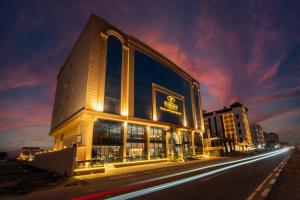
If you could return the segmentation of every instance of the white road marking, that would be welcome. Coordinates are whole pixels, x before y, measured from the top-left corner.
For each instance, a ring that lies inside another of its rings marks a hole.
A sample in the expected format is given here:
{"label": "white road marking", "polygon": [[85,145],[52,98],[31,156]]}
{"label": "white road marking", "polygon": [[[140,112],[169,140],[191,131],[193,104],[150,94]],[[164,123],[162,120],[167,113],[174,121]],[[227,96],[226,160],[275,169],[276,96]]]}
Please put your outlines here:
{"label": "white road marking", "polygon": [[131,185],[140,184],[155,181],[164,179],[177,176],[186,174],[194,172],[201,171],[205,169],[208,169],[221,166],[237,163],[244,161],[251,160],[253,159],[262,157],[274,154],[274,153],[283,152],[287,150],[285,149],[276,151],[263,154],[255,156],[254,156],[247,158],[237,160],[225,162],[202,167],[189,170],[188,170],[181,172],[176,173],[167,175],[154,178],[138,182],[136,182],[129,185]]}
{"label": "white road marking", "polygon": [[276,151],[276,153],[270,154],[266,156],[257,158],[252,160],[242,162],[217,169],[207,172],[189,177],[180,179],[166,183],[142,189],[124,194],[123,194],[109,198],[111,200],[123,200],[130,199],[156,192],[176,186],[180,185],[206,177],[221,172],[244,165],[256,162],[267,158],[272,157],[287,151],[287,149],[284,149],[280,151]]}

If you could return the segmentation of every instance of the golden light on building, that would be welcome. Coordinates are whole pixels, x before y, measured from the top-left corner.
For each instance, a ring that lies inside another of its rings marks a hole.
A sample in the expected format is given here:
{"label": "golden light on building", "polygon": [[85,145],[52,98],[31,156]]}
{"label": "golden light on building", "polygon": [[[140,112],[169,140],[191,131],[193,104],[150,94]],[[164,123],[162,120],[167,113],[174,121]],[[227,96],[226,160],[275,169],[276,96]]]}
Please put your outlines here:
{"label": "golden light on building", "polygon": [[[201,153],[201,135],[204,130],[199,82],[175,64],[153,49],[137,39],[122,32],[98,17],[92,15],[75,45],[60,71],[57,77],[57,88],[54,105],[50,135],[55,137],[54,149],[59,150],[78,145],[76,157],[80,161],[98,159],[105,163],[134,162],[138,160],[148,160],[165,159],[175,155],[181,157],[185,157]],[[70,80],[70,87],[77,91],[75,96],[70,96],[69,90],[60,88],[66,80]],[[76,139],[76,135],[81,135],[82,140],[79,145]],[[68,106],[62,103],[66,98],[70,99]]]}

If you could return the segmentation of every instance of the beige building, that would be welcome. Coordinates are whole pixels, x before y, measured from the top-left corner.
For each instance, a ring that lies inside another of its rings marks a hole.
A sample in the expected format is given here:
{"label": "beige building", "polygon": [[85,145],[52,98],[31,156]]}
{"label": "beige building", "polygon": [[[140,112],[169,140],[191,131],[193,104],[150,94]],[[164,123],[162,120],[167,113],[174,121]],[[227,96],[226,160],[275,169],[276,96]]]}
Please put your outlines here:
{"label": "beige building", "polygon": [[223,109],[210,112],[205,112],[203,116],[204,116],[205,131],[204,136],[204,150],[206,154],[214,155],[218,155],[222,152],[228,153],[234,151],[246,151],[252,149],[252,144],[249,123],[247,113],[248,109],[240,103],[236,102],[228,107],[224,107]]}
{"label": "beige building", "polygon": [[254,123],[250,125],[251,132],[252,142],[255,147],[255,148],[260,149],[264,149],[265,147],[265,141],[263,128],[258,124]]}
{"label": "beige building", "polygon": [[199,82],[171,61],[153,49],[137,39],[124,33],[105,21],[95,16],[91,16],[58,74],[57,83],[50,135],[55,138],[54,150],[59,150],[77,145],[77,161],[86,161],[97,160],[102,163],[126,162],[140,160],[150,160],[164,158],[182,158],[202,153],[202,134],[204,130]]}

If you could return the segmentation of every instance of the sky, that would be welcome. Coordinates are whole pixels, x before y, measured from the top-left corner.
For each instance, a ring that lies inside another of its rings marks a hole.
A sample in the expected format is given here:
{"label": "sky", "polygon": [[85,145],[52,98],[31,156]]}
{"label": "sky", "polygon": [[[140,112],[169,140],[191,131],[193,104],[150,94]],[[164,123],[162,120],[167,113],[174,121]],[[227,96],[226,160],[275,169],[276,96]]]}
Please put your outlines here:
{"label": "sky", "polygon": [[99,1],[58,1],[54,0],[18,1],[2,0],[0,4],[0,59],[1,63],[0,84],[0,149],[11,150],[24,146],[36,146],[51,147],[54,139],[48,136],[56,83],[56,76],[59,70],[91,14],[99,16],[129,34],[139,39],[164,55],[188,72],[195,78],[200,81],[203,107],[209,111],[215,110],[238,101],[249,107],[249,121],[261,124],[266,132],[277,132],[281,139],[300,143],[300,6],[300,1],[279,0],[262,1],[258,0],[248,1],[232,0],[182,1],[155,1],[117,1],[113,0]]}

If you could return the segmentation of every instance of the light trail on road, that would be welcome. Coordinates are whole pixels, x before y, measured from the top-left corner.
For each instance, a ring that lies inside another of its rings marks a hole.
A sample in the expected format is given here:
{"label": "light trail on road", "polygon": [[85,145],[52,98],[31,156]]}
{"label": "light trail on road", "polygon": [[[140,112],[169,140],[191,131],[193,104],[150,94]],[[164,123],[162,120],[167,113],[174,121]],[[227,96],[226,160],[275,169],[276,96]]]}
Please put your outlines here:
{"label": "light trail on road", "polygon": [[248,158],[239,159],[237,160],[220,163],[207,166],[197,168],[180,172],[167,175],[155,178],[149,179],[142,181],[137,182],[130,184],[129,185],[141,184],[155,181],[160,180],[177,176],[182,175],[199,171],[216,167],[232,164],[244,161],[250,160],[261,157],[273,154],[279,152],[280,152],[284,149],[280,149],[282,150],[279,150],[263,154],[255,156],[252,156]]}
{"label": "light trail on road", "polygon": [[[111,200],[118,200],[129,199],[141,196],[162,190],[176,186],[209,176],[215,174],[240,166],[248,164],[271,157],[278,155],[285,152],[289,150],[288,148],[284,148],[279,150],[259,155],[232,161],[220,163],[194,169],[172,174],[160,177],[150,179],[125,186],[117,189],[109,190],[98,193],[91,194],[84,196],[78,197],[71,200],[85,200],[98,198],[102,198],[106,196],[134,190],[139,188],[149,186],[148,188],[142,189],[132,192],[109,198]],[[154,186],[155,181],[186,174],[199,171],[206,169],[222,166],[229,165],[229,166],[224,167],[207,172],[189,177]]]}
{"label": "light trail on road", "polygon": [[109,200],[123,200],[135,198],[141,196],[155,192],[173,187],[199,179],[230,169],[262,160],[271,157],[278,155],[285,152],[289,150],[290,149],[282,149],[267,155],[257,158],[239,163],[231,165],[214,170],[197,175],[186,178],[181,179],[167,183],[162,184],[143,189],[125,194],[124,194],[110,198],[107,199]]}

